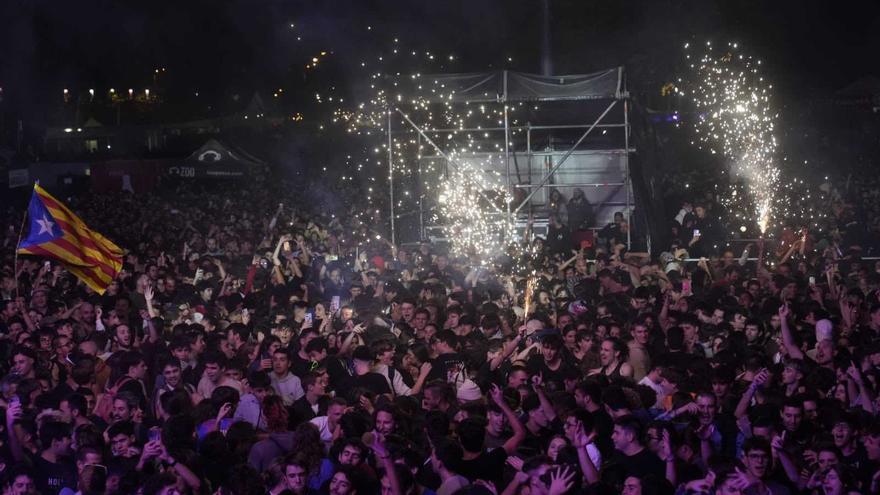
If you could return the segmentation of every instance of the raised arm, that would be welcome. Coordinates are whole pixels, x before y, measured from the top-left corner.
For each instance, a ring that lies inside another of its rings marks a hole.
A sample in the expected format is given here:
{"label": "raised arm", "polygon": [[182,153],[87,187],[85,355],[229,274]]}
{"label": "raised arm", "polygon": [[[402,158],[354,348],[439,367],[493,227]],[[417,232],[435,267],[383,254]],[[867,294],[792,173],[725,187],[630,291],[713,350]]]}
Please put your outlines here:
{"label": "raised arm", "polygon": [[149,316],[152,318],[158,317],[159,315],[158,311],[153,307],[154,291],[153,286],[148,283],[144,289],[144,293],[146,308]]}
{"label": "raised arm", "polygon": [[556,413],[543,388],[542,377],[539,373],[538,375],[532,377],[533,388],[538,396],[542,411],[547,419],[551,421],[556,418]]}
{"label": "raised arm", "polygon": [[585,433],[583,424],[579,420],[575,435],[573,445],[577,452],[579,465],[586,481],[589,486],[600,482],[600,475],[599,471],[590,457],[587,448],[590,443],[592,443],[596,435],[595,431]]}
{"label": "raised arm", "polygon": [[762,386],[766,382],[769,377],[769,372],[765,369],[763,369],[757,373],[753,381],[741,397],[735,409],[734,416],[738,419],[746,416],[752,400],[757,391],[758,387]]}
{"label": "raised arm", "polygon": [[790,314],[789,304],[785,303],[779,309],[778,313],[780,318],[781,330],[783,340],[783,344],[786,348],[791,358],[796,359],[804,359],[804,354],[800,348],[796,345],[788,321]]}
{"label": "raised arm", "polygon": [[391,455],[386,448],[384,440],[380,434],[376,433],[373,436],[373,442],[371,447],[375,455],[379,460],[382,468],[385,472],[391,486],[392,495],[403,495],[400,483],[395,468],[395,464]]}
{"label": "raised arm", "polygon": [[851,397],[857,392],[859,399],[859,404],[867,413],[871,414],[875,413],[873,394],[865,382],[860,369],[853,361],[847,370],[847,374],[849,378],[848,383],[849,393]]}
{"label": "raised arm", "polygon": [[504,398],[502,389],[493,383],[490,393],[491,398],[498,406],[501,410],[511,426],[513,434],[502,446],[509,456],[515,453],[521,442],[525,439],[526,431],[516,414],[509,406]]}
{"label": "raised arm", "polygon": [[10,402],[6,411],[6,426],[10,452],[15,461],[20,462],[24,459],[24,452],[15,428],[15,421],[19,419],[22,415],[22,407],[20,402]]}
{"label": "raised arm", "polygon": [[494,371],[517,349],[519,344],[522,340],[525,330],[525,326],[522,326],[516,335],[512,340],[508,341],[503,344],[502,351],[494,356],[490,363],[490,371]]}

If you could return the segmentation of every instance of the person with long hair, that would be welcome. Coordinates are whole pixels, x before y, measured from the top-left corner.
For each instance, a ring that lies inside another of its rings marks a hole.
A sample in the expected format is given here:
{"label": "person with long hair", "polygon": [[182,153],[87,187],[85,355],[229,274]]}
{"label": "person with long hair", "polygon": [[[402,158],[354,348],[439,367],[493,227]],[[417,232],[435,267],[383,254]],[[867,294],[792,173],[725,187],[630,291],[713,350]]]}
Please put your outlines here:
{"label": "person with long hair", "polygon": [[296,446],[294,442],[294,432],[288,431],[289,414],[280,396],[274,395],[268,395],[262,401],[262,415],[265,420],[268,437],[254,444],[248,456],[248,463],[258,471],[262,471],[268,467],[275,458],[293,451]]}
{"label": "person with long hair", "polygon": [[601,375],[606,377],[613,382],[632,378],[633,374],[633,368],[627,363],[628,349],[618,338],[612,337],[608,337],[602,340],[599,350],[600,360],[601,367],[591,371],[589,375]]}

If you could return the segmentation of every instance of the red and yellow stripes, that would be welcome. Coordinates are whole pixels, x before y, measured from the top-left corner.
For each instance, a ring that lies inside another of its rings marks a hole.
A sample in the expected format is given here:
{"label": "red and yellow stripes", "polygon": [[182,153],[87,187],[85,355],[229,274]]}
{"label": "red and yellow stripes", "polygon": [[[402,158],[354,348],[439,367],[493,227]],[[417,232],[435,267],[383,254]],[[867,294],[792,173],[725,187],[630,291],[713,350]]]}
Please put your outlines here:
{"label": "red and yellow stripes", "polygon": [[89,229],[84,222],[59,201],[38,185],[36,185],[34,192],[50,213],[62,232],[62,236],[40,244],[18,249],[20,253],[37,255],[57,260],[65,265],[68,270],[101,295],[122,268],[123,250],[100,234]]}

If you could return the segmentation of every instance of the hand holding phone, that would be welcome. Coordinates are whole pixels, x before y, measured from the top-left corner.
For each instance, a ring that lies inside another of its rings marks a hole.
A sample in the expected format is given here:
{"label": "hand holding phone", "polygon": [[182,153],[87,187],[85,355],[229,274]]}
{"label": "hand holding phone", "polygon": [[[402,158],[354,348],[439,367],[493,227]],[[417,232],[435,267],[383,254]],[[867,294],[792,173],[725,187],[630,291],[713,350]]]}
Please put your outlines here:
{"label": "hand holding phone", "polygon": [[226,435],[230,427],[233,423],[234,422],[233,418],[225,418],[220,421],[219,429],[220,431],[223,435]]}

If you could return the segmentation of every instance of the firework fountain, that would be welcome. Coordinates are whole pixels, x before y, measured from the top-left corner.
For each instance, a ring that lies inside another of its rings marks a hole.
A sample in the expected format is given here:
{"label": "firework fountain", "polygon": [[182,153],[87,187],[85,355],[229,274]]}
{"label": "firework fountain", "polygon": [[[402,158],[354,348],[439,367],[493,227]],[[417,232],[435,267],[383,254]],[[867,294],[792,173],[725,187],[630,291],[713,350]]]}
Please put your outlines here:
{"label": "firework fountain", "polygon": [[729,161],[731,173],[743,181],[744,189],[732,183],[730,192],[723,201],[729,209],[745,194],[749,199],[751,211],[734,213],[742,221],[754,219],[763,237],[770,225],[774,212],[784,208],[778,191],[780,183],[780,171],[777,165],[776,115],[771,104],[772,86],[765,81],[759,70],[762,62],[740,52],[737,43],[731,43],[719,50],[707,42],[702,55],[694,55],[690,44],[684,45],[690,72],[686,77],[679,79],[678,93],[692,100],[700,116],[694,122],[696,137],[694,144],[715,154],[720,154]]}

